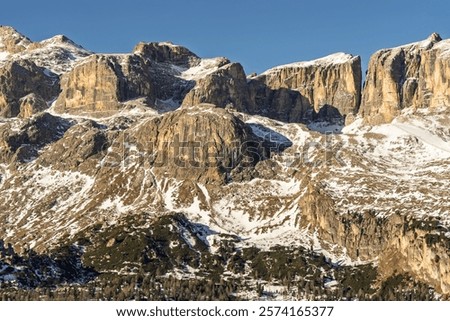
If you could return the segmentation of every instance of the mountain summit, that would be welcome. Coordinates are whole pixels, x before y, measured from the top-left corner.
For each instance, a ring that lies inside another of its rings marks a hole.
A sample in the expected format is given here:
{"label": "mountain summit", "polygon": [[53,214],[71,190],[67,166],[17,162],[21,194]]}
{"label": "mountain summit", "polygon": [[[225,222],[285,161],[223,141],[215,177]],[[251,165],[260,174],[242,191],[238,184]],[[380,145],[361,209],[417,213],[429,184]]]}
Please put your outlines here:
{"label": "mountain summit", "polygon": [[6,52],[12,54],[20,52],[24,50],[32,43],[30,39],[21,34],[13,28],[8,26],[0,26],[0,51]]}

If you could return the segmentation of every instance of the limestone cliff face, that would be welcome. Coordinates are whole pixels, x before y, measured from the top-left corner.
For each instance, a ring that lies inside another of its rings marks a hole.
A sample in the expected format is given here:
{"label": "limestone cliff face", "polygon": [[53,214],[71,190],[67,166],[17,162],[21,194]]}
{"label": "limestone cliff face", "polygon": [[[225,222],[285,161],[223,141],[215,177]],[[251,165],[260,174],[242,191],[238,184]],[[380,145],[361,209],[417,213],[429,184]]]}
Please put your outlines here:
{"label": "limestone cliff face", "polygon": [[69,121],[52,115],[47,113],[42,113],[31,119],[20,120],[22,124],[19,129],[15,129],[8,126],[4,126],[0,127],[0,161],[4,163],[9,164],[14,167],[20,163],[25,163],[30,161],[38,156],[38,150],[46,145],[54,142],[61,138],[66,130],[73,124]]}
{"label": "limestone cliff face", "polygon": [[169,42],[161,42],[159,43],[155,42],[147,43],[141,42],[135,46],[133,52],[141,55],[153,61],[160,63],[169,63],[180,66],[185,66],[185,67],[197,65],[200,61],[200,58],[188,49],[182,46],[176,45]]}
{"label": "limestone cliff face", "polygon": [[259,76],[247,79],[243,67],[224,58],[201,59],[186,48],[168,43],[139,43],[134,49],[132,54],[124,55],[96,55],[89,58],[61,78],[62,92],[57,101],[56,110],[72,113],[86,112],[91,114],[108,112],[113,113],[122,107],[122,103],[128,100],[144,97],[147,106],[161,110],[173,109],[180,105],[186,107],[207,103],[240,111],[254,113],[289,122],[304,122],[315,119],[343,119],[346,115],[355,113],[359,105],[360,97],[361,70],[359,57],[343,54],[337,54],[310,62],[300,63],[274,68]]}
{"label": "limestone cliff face", "polygon": [[252,104],[250,100],[246,77],[243,67],[237,63],[228,63],[203,78],[198,80],[195,87],[187,94],[182,103],[183,106],[194,106],[203,103],[209,103],[223,108],[228,107],[241,111],[247,111]]}
{"label": "limestone cliff face", "polygon": [[134,49],[132,54],[116,55],[93,55],[78,65],[70,72],[62,76],[61,83],[62,91],[57,101],[55,109],[60,112],[77,113],[88,113],[99,116],[113,113],[123,107],[122,103],[132,99],[143,98],[146,105],[152,107],[158,107],[158,102],[168,100],[174,100],[174,104],[181,100],[193,84],[178,77],[181,71],[199,63],[200,59],[186,48],[168,43],[140,43]]}
{"label": "limestone cliff face", "polygon": [[402,273],[410,273],[425,282],[432,285],[444,293],[450,293],[450,269],[447,263],[450,258],[448,250],[448,240],[439,233],[438,221],[419,221],[395,214],[384,218],[376,216],[376,212],[356,213],[341,213],[330,196],[322,189],[314,183],[310,182],[305,196],[300,202],[302,213],[300,220],[300,226],[317,232],[321,240],[342,246],[346,249],[348,255],[353,259],[368,260],[378,259],[380,263],[380,271],[384,277]]}
{"label": "limestone cliff face", "polygon": [[15,117],[19,115],[26,118],[49,107],[47,103],[54,100],[59,93],[59,75],[70,70],[76,62],[91,54],[90,52],[79,46],[66,37],[61,35],[35,43],[10,27],[0,26],[0,117]]}
{"label": "limestone cliff face", "polygon": [[376,124],[392,121],[402,109],[410,107],[417,108],[430,108],[450,105],[450,92],[448,81],[450,74],[450,40],[442,41],[438,34],[432,34],[429,38],[423,41],[391,49],[386,49],[376,52],[370,59],[366,82],[364,87],[360,111],[360,115],[364,117],[367,123]]}
{"label": "limestone cliff face", "polygon": [[168,176],[180,180],[186,179],[203,183],[223,183],[230,179],[230,175],[233,170],[239,167],[254,166],[263,156],[264,152],[260,144],[260,139],[253,135],[251,129],[239,119],[224,109],[208,104],[193,107],[184,108],[144,122],[137,130],[133,129],[124,133],[124,137],[119,139],[136,151],[137,155],[131,156],[142,157],[142,162],[148,162],[153,168],[154,175],[161,179]]}
{"label": "limestone cliff face", "polygon": [[336,54],[311,62],[299,63],[274,68],[257,77],[247,79],[243,67],[224,58],[201,59],[186,48],[168,43],[139,43],[134,49],[132,54],[122,55],[94,55],[84,61],[62,77],[61,82],[62,91],[56,103],[56,110],[61,112],[98,114],[98,116],[113,113],[122,108],[125,101],[145,97],[144,105],[162,111],[173,110],[179,106],[186,107],[209,103],[224,108],[232,108],[239,111],[260,114],[277,119],[292,122],[303,122],[319,118],[332,119],[343,119],[348,114],[354,113],[359,105],[360,95],[361,69],[359,57],[343,54]]}
{"label": "limestone cliff face", "polygon": [[149,78],[149,71],[148,67],[140,56],[134,55],[93,55],[81,64],[77,66],[70,72],[64,75],[61,80],[61,85],[62,91],[56,103],[55,110],[62,112],[76,113],[85,112],[97,112],[102,114],[106,114],[117,111],[120,107],[119,103],[126,100],[143,96],[153,100],[154,90]]}
{"label": "limestone cliff face", "polygon": [[356,113],[360,103],[361,85],[361,62],[359,56],[353,56],[342,53],[338,53],[317,60],[290,64],[273,68],[256,77],[250,79],[250,90],[254,106],[251,113],[259,113],[275,119],[291,122],[300,122],[318,118],[343,118],[347,115]]}
{"label": "limestone cliff face", "polygon": [[[41,97],[40,106],[35,108],[40,110],[44,107],[41,100],[48,101],[56,97],[59,91],[59,84],[55,79],[55,75],[41,67],[36,66],[33,62],[26,60],[8,62],[4,65],[0,67],[0,117],[16,117],[20,112],[21,106],[25,102],[20,100],[31,93]],[[27,109],[24,105],[21,107]]]}

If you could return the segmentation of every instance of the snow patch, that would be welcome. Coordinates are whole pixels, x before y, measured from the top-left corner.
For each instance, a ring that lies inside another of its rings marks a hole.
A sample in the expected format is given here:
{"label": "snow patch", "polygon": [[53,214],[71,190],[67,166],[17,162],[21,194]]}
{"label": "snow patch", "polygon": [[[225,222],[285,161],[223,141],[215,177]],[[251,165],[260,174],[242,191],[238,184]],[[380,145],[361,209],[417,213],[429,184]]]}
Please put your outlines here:
{"label": "snow patch", "polygon": [[266,75],[272,73],[277,72],[282,69],[289,68],[304,68],[314,66],[318,66],[327,67],[327,66],[343,64],[355,59],[355,56],[341,52],[333,54],[321,58],[309,61],[300,62],[296,62],[288,64],[277,66],[266,71],[261,74]]}
{"label": "snow patch", "polygon": [[224,58],[217,58],[202,59],[198,65],[185,70],[181,72],[180,78],[187,80],[198,80],[205,77],[215,71],[219,69],[220,64],[224,61]]}
{"label": "snow patch", "polygon": [[3,61],[8,59],[9,55],[9,53],[7,52],[0,52],[0,61]]}

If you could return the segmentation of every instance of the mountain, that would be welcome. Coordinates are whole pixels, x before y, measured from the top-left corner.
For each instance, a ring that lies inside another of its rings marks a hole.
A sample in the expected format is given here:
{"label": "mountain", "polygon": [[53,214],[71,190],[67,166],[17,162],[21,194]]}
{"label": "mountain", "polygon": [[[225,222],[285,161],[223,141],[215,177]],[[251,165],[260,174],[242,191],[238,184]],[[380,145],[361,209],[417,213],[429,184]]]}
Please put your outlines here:
{"label": "mountain", "polygon": [[361,93],[361,62],[360,57],[342,53],[337,53],[313,61],[292,63],[270,69],[261,74],[251,78],[250,84],[255,101],[254,113],[289,122],[299,122],[320,119],[335,121],[344,120],[346,115],[356,113],[359,106]]}
{"label": "mountain", "polygon": [[450,72],[450,41],[441,39],[439,35],[435,33],[425,40],[411,44],[385,50],[380,50],[371,57],[360,111],[369,123],[389,122],[398,115],[402,109],[410,107],[415,109],[440,107],[449,105],[449,88],[447,80]]}
{"label": "mountain", "polygon": [[449,240],[450,236],[450,115],[448,101],[446,41],[435,35],[422,42],[377,52],[372,56],[365,85],[361,87],[361,58],[340,52],[317,60],[274,67],[259,75],[246,75],[242,66],[223,57],[203,59],[184,47],[167,42],[139,43],[129,54],[103,54],[90,52],[61,35],[36,43],[8,27],[2,27],[0,78],[0,220],[0,278],[2,299],[150,299],[157,300],[312,299],[415,300],[448,299],[450,288]]}
{"label": "mountain", "polygon": [[25,117],[48,108],[52,101],[56,99],[60,91],[59,82],[59,75],[69,71],[79,61],[92,53],[77,45],[65,36],[58,36],[39,42],[33,42],[29,39],[10,27],[0,26],[0,75],[1,79],[0,84],[0,117],[15,117],[19,115]]}

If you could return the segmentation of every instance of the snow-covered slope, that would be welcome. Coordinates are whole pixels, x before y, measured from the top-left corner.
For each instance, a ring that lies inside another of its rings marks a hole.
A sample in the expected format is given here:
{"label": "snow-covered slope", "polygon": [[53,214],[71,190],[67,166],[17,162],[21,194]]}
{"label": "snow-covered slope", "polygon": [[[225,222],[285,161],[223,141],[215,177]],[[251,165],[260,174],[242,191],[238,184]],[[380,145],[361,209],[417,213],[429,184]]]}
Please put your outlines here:
{"label": "snow-covered slope", "polygon": [[0,63],[6,61],[26,59],[34,62],[38,66],[43,67],[54,73],[59,75],[72,69],[75,64],[92,53],[89,51],[78,45],[63,35],[58,35],[40,42],[35,42],[26,46],[26,49],[18,53],[11,53],[4,52],[0,54]]}
{"label": "snow-covered slope", "polygon": [[227,58],[219,57],[217,58],[210,58],[202,59],[198,65],[192,67],[187,69],[183,69],[179,77],[186,80],[197,80],[203,78],[209,74],[215,71],[223,65],[229,62]]}
{"label": "snow-covered slope", "polygon": [[262,73],[262,75],[269,74],[277,71],[281,69],[290,68],[305,68],[315,66],[322,66],[326,67],[327,66],[347,63],[356,57],[350,54],[339,52],[340,53],[335,53],[324,57],[309,61],[296,62],[283,65],[277,66],[273,68],[269,69]]}

